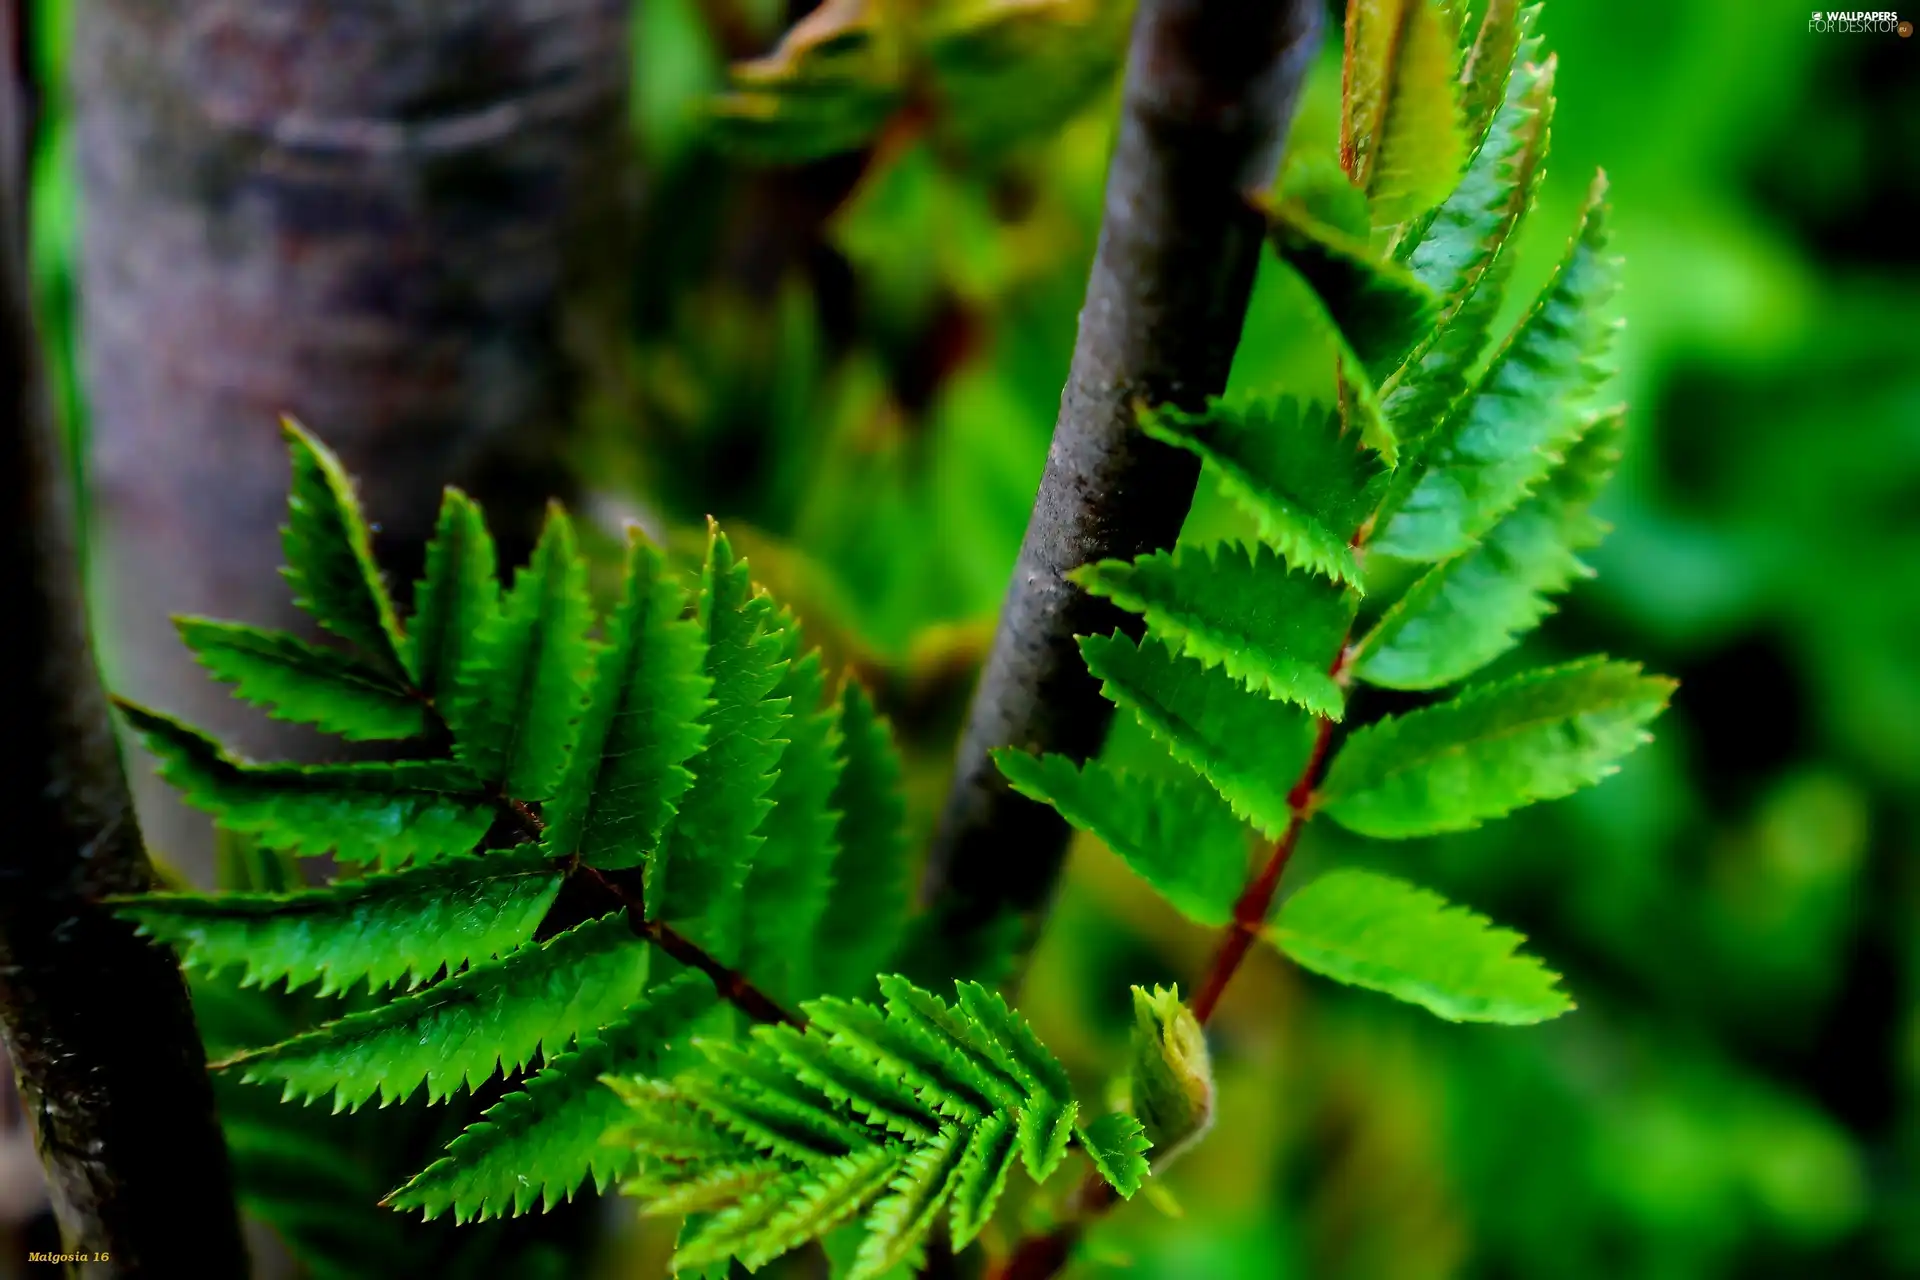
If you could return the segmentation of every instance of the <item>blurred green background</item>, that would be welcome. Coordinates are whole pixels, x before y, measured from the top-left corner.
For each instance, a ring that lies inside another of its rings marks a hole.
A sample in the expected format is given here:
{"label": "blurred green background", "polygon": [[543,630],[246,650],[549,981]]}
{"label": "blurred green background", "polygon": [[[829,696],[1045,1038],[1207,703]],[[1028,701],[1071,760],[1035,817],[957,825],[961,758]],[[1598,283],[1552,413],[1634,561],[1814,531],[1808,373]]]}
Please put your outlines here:
{"label": "blurred green background", "polygon": [[[1738,0],[1550,0],[1542,27],[1561,64],[1548,183],[1522,243],[1515,296],[1545,276],[1595,166],[1609,172],[1626,279],[1617,397],[1631,404],[1628,462],[1601,508],[1616,528],[1584,584],[1530,646],[1532,657],[1606,649],[1682,679],[1656,740],[1605,786],[1468,836],[1365,849],[1528,934],[1581,1002],[1578,1014],[1533,1031],[1460,1027],[1292,972],[1270,954],[1249,968],[1215,1023],[1223,1123],[1171,1176],[1161,1205],[1135,1202],[1092,1236],[1086,1273],[1162,1277],[1675,1277],[1920,1275],[1920,507],[1920,40],[1807,32],[1804,9]],[[877,687],[913,753],[921,829],[930,822],[971,678],[1024,526],[1056,408],[1095,234],[1113,98],[1104,90],[1073,120],[980,158],[917,140],[787,168],[756,167],[718,149],[700,109],[745,31],[764,45],[780,21],[767,5],[639,0],[634,130],[647,175],[630,329],[574,444],[591,517],[689,531],[709,512],[735,530],[763,580],[797,601],[815,632]],[[1027,987],[1024,1007],[1089,1085],[1123,1057],[1130,982],[1193,982],[1211,943],[1089,842],[1077,854]],[[1279,269],[1262,273],[1234,383],[1316,389],[1331,370],[1322,347],[1293,338],[1305,299]],[[36,271],[51,342],[70,371],[74,200],[56,111],[36,197]],[[1328,151],[1338,119],[1338,49],[1329,46],[1295,131],[1295,152]],[[620,1236],[603,1271],[641,1275],[656,1239]],[[63,4],[42,2],[48,83],[59,83]],[[68,375],[62,411],[81,440],[85,413]],[[1315,829],[1301,856],[1325,857],[1340,837]],[[1224,518],[1204,493],[1193,521]]]}

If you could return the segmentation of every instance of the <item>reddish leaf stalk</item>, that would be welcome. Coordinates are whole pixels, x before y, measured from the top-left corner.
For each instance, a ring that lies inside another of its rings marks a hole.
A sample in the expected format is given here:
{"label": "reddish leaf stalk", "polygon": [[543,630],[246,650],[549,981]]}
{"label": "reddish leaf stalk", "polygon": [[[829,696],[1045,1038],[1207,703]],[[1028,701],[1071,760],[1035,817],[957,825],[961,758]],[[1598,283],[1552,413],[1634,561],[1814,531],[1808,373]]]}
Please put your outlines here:
{"label": "reddish leaf stalk", "polygon": [[[807,1020],[784,1009],[740,972],[723,964],[693,941],[658,919],[647,919],[643,895],[629,885],[599,869],[575,859],[565,861],[566,875],[591,885],[606,899],[625,907],[633,933],[656,946],[681,963],[702,973],[712,982],[718,995],[758,1022],[783,1023],[805,1030]],[[530,839],[537,841],[544,835],[545,821],[524,801],[504,795],[496,799]]]}

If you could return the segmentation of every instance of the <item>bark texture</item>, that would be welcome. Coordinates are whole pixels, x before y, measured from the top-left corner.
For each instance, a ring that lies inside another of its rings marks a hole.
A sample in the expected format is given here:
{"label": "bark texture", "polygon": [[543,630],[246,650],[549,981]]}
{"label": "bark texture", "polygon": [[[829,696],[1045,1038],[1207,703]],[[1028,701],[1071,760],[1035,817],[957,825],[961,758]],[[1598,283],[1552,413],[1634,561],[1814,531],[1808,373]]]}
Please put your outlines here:
{"label": "bark texture", "polygon": [[[79,153],[86,217],[80,290],[103,599],[117,688],[183,714],[258,755],[311,752],[312,740],[238,706],[200,673],[173,634],[169,614],[198,613],[299,628],[276,573],[287,472],[276,421],[290,412],[320,434],[364,480],[363,499],[402,587],[416,564],[444,483],[458,483],[486,502],[508,556],[524,549],[547,496],[565,490],[554,445],[580,390],[573,353],[583,334],[608,331],[620,293],[617,248],[625,200],[629,0],[83,0],[74,47]],[[156,846],[202,872],[207,829],[140,768],[138,794]]]}
{"label": "bark texture", "polygon": [[1137,429],[1134,409],[1141,403],[1197,408],[1225,387],[1261,250],[1264,222],[1246,196],[1270,183],[1307,69],[1319,45],[1320,0],[1142,0],[1132,32],[1119,128],[1107,180],[1103,221],[1061,407],[1035,506],[959,749],[955,775],[922,889],[944,969],[983,972],[1011,938],[1023,953],[1053,893],[1070,832],[1052,810],[1013,793],[988,756],[1003,745],[1086,758],[1100,747],[1113,711],[1082,664],[1074,637],[1119,629],[1138,636],[1138,619],[1066,582],[1074,567],[1105,558],[1129,559],[1173,544],[1191,503],[1200,464],[1194,456],[1153,441]]}
{"label": "bark texture", "polygon": [[0,1030],[69,1251],[106,1259],[88,1266],[88,1275],[242,1277],[246,1271],[227,1158],[185,985],[171,953],[142,941],[98,901],[105,894],[143,891],[152,881],[90,645],[75,549],[71,483],[47,409],[33,330],[18,214],[24,184],[17,95],[9,77],[0,98],[6,154],[0,165],[0,529],[0,596],[8,610],[11,656],[0,670],[0,806],[8,825],[0,846]]}

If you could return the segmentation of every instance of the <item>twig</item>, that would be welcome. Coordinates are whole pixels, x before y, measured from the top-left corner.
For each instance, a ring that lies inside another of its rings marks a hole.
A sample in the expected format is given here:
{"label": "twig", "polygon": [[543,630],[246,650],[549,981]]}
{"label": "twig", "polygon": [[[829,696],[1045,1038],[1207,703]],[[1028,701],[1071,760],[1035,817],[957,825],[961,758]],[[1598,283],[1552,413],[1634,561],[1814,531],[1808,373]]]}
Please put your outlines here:
{"label": "twig", "polygon": [[[590,884],[606,898],[626,908],[632,930],[686,966],[694,968],[709,978],[719,995],[758,1022],[785,1023],[804,1030],[807,1020],[786,1010],[743,975],[720,962],[700,946],[659,919],[647,919],[643,894],[634,886],[572,857],[565,863],[567,875]],[[544,835],[545,823],[526,801],[502,795],[495,799],[530,839],[537,841]]]}
{"label": "twig", "polygon": [[1076,636],[1139,629],[1137,620],[1066,581],[1073,568],[1105,558],[1127,559],[1172,545],[1191,503],[1199,461],[1136,430],[1135,403],[1197,408],[1224,388],[1257,265],[1265,223],[1246,197],[1269,183],[1320,33],[1320,0],[1251,5],[1239,0],[1143,0],[1134,22],[1117,140],[1108,175],[1102,227],[1052,445],[994,641],[973,702],[921,895],[931,908],[928,936],[941,977],[990,971],[1011,919],[1029,944],[1058,878],[1070,832],[1055,812],[1010,790],[988,755],[1002,745],[1085,757],[1097,750],[1112,714],[1078,656]]}
{"label": "twig", "polygon": [[[1256,877],[1243,888],[1191,1007],[1198,1022],[1207,1023],[1268,918],[1284,873],[1303,830],[1313,816],[1314,794],[1327,767],[1335,723],[1324,713],[1316,718],[1315,737],[1305,764],[1287,794],[1288,821]],[[992,1274],[991,1280],[1048,1280],[1063,1268],[1088,1225],[1117,1203],[1116,1192],[1098,1173],[1090,1173],[1076,1194],[1068,1216],[1051,1230],[1019,1241],[1005,1264]],[[1327,674],[1342,689],[1351,683],[1357,651],[1350,624]],[[1358,529],[1349,544],[1357,560],[1362,558],[1376,522],[1371,515]]]}

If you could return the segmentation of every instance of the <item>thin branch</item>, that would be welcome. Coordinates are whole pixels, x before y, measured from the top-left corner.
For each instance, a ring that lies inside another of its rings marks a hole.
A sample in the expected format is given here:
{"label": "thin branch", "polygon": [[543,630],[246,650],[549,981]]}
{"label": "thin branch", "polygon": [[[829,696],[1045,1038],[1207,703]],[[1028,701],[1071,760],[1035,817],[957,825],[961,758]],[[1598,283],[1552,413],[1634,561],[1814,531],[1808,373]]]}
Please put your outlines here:
{"label": "thin branch", "polygon": [[[1301,835],[1313,816],[1314,796],[1328,764],[1334,728],[1332,718],[1320,714],[1316,719],[1315,737],[1307,759],[1287,794],[1288,824],[1272,846],[1260,872],[1243,888],[1190,1009],[1201,1024],[1207,1023],[1266,922],[1285,871]],[[991,1274],[991,1280],[1047,1280],[1063,1269],[1089,1224],[1118,1203],[1113,1187],[1096,1173],[1090,1173],[1076,1194],[1066,1218],[1051,1230],[1019,1240],[1005,1264]],[[1354,642],[1350,623],[1327,674],[1344,690],[1351,682],[1359,647]],[[1357,560],[1362,560],[1376,521],[1371,515],[1359,527],[1349,544]],[[1342,399],[1342,421],[1346,420],[1346,401]]]}
{"label": "thin branch", "polygon": [[1321,0],[1250,4],[1243,0],[1143,0],[1134,22],[1117,139],[1108,174],[1103,222],[1052,445],[990,654],[975,695],[921,894],[930,907],[927,967],[946,975],[989,972],[1010,924],[1030,943],[1059,876],[1070,831],[1053,811],[1010,790],[988,754],[1006,745],[1085,758],[1098,749],[1112,714],[1077,653],[1077,635],[1138,631],[1138,620],[1067,582],[1070,571],[1101,558],[1129,559],[1173,544],[1192,500],[1200,461],[1136,430],[1135,403],[1198,408],[1225,387],[1260,254],[1264,222],[1247,197],[1270,182],[1304,77],[1320,42]]}
{"label": "thin branch", "polygon": [[[0,598],[6,601],[15,657],[0,674],[0,723],[6,726],[0,770],[0,807],[9,817],[0,849],[0,1023],[68,1252],[112,1258],[95,1268],[103,1275],[242,1277],[248,1272],[226,1150],[185,983],[170,952],[144,941],[100,899],[149,889],[154,873],[141,841],[91,646],[79,576],[71,478],[46,403],[18,219],[26,206],[26,157],[18,141],[20,96],[10,55],[0,84],[0,329]],[[21,0],[0,0],[0,19],[15,55]]]}
{"label": "thin branch", "polygon": [[[725,965],[694,942],[662,921],[648,918],[642,891],[618,877],[574,859],[566,862],[567,875],[591,885],[609,901],[626,908],[633,931],[683,964],[707,976],[722,999],[730,1002],[758,1022],[783,1023],[805,1030],[806,1019],[789,1012],[751,982],[744,974]],[[544,821],[525,801],[500,795],[496,800],[530,840],[538,841],[546,831]]]}

